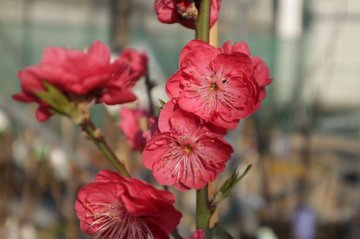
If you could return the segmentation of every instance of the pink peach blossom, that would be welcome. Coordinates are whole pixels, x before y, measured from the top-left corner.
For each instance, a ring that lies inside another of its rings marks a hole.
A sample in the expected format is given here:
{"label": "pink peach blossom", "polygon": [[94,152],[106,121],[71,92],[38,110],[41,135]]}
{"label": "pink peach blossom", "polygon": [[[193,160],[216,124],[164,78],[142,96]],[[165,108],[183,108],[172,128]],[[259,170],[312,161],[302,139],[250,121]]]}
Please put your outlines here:
{"label": "pink peach blossom", "polygon": [[213,181],[220,172],[222,172],[233,151],[232,147],[223,139],[223,132],[213,125],[205,123],[194,115],[186,112],[182,110],[171,102],[169,102],[163,108],[160,114],[158,123],[160,132],[151,138],[147,144],[143,152],[143,156],[144,166],[152,170],[153,175],[158,182],[163,185],[172,185],[179,190],[184,191],[192,188],[197,189],[204,187],[206,183]]}
{"label": "pink peach blossom", "polygon": [[186,45],[181,52],[179,63],[179,70],[173,74],[167,83],[166,88],[167,93],[173,102],[177,102],[182,109],[195,114],[205,121],[227,129],[235,128],[240,119],[244,118],[250,115],[259,108],[261,101],[264,97],[265,90],[265,86],[271,82],[268,74],[268,70],[264,62],[252,57],[245,43],[237,43],[232,47],[229,42],[225,43],[221,48],[216,48],[211,46],[205,42],[198,40],[193,40]]}
{"label": "pink peach blossom", "polygon": [[159,239],[169,239],[169,235],[175,228],[178,224],[181,218],[181,213],[176,210],[173,206],[175,199],[172,193],[165,191],[156,189],[150,185],[140,180],[132,178],[132,179],[123,177],[116,173],[106,170],[101,170],[94,181],[82,187],[78,193],[77,199],[75,204],[76,214],[80,221],[80,229],[93,238],[121,239],[146,239],[150,238]]}
{"label": "pink peach blossom", "polygon": [[122,58],[117,60],[113,63],[110,62],[110,49],[103,43],[96,41],[85,52],[73,49],[68,49],[60,47],[49,47],[45,49],[42,59],[39,64],[27,67],[19,72],[18,76],[20,80],[21,91],[13,96],[15,100],[26,103],[31,102],[35,102],[39,104],[36,114],[39,121],[46,121],[52,114],[52,108],[36,96],[36,92],[45,90],[41,82],[48,82],[57,88],[70,98],[81,98],[89,101],[102,102],[108,104],[119,104],[133,101],[137,98],[130,90],[134,86],[137,79],[140,75],[139,69],[130,64],[126,52]]}

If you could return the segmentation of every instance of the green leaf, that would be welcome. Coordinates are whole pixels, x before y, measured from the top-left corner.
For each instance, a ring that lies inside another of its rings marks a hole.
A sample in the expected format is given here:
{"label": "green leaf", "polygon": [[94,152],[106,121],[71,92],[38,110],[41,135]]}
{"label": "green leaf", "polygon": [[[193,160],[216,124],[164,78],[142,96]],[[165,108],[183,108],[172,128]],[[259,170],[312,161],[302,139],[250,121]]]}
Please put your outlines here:
{"label": "green leaf", "polygon": [[218,194],[219,200],[217,201],[220,201],[230,196],[232,190],[241,179],[248,173],[252,166],[250,163],[250,166],[249,164],[241,175],[240,176],[237,170],[235,170],[231,176],[226,180],[220,188],[220,189],[219,196]]}
{"label": "green leaf", "polygon": [[38,91],[39,92],[35,92],[36,96],[48,104],[51,105],[54,103],[52,98],[51,95],[48,94],[48,92]]}
{"label": "green leaf", "polygon": [[49,95],[51,95],[55,101],[57,103],[62,105],[66,105],[71,103],[65,95],[59,90],[56,87],[49,83],[45,81],[42,82],[42,83],[47,91]]}
{"label": "green leaf", "polygon": [[36,96],[38,97],[50,106],[51,106],[52,110],[56,112],[72,118],[73,118],[78,115],[77,109],[74,103],[69,100],[63,93],[54,86],[48,82],[44,81],[42,83],[45,89],[45,91],[41,91],[35,92]]}

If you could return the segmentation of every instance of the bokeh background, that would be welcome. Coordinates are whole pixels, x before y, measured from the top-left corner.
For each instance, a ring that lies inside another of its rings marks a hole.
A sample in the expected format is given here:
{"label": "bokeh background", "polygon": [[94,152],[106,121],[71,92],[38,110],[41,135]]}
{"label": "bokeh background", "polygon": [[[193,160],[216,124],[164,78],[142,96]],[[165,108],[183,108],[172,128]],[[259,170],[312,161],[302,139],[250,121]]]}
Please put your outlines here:
{"label": "bokeh background", "polygon": [[[261,56],[270,67],[273,80],[262,108],[253,116],[242,121],[238,128],[228,136],[236,152],[218,182],[221,183],[235,168],[241,171],[251,163],[252,169],[236,188],[232,196],[223,203],[217,212],[220,222],[235,238],[282,239],[351,239],[360,238],[360,0],[223,0],[218,25],[219,45],[229,39],[233,42],[245,41],[249,44],[252,54]],[[19,90],[17,71],[27,65],[35,64],[40,60],[44,47],[57,46],[84,49],[97,39],[109,43],[115,54],[129,46],[148,52],[151,76],[157,84],[153,92],[155,99],[165,99],[164,82],[177,68],[178,55],[182,47],[195,36],[193,32],[178,25],[167,25],[159,23],[153,10],[153,1],[135,0],[0,0],[0,239],[88,238],[80,232],[73,206],[77,190],[92,179],[99,169],[109,167],[101,155],[69,120],[57,116],[45,123],[36,122],[33,105],[22,105],[12,100],[11,95]],[[118,109],[96,106],[93,113],[96,124],[102,129],[120,157],[126,159],[129,168],[141,178],[152,178],[139,165],[142,155],[131,151],[117,125]],[[195,197],[193,192],[181,194],[175,192],[178,197],[177,207],[185,211],[180,232],[188,236],[194,228],[193,220]],[[136,104],[143,108],[147,107],[143,81],[136,89],[140,99]],[[303,232],[295,238],[294,231]]]}

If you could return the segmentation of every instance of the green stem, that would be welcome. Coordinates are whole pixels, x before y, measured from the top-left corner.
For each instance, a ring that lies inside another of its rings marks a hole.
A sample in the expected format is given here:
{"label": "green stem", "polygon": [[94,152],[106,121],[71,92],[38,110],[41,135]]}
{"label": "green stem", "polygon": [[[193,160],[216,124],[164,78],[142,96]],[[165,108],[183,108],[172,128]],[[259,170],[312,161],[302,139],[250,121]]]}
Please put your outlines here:
{"label": "green stem", "polygon": [[[108,145],[105,139],[101,134],[96,132],[96,131],[100,132],[98,130],[90,119],[88,119],[83,121],[83,122],[79,124],[81,128],[86,134],[93,143],[94,143],[104,156],[116,170],[117,172],[123,176],[127,177],[131,177],[127,170],[126,169],[125,165],[119,160],[115,154]],[[176,228],[171,234],[174,239],[183,239],[181,235],[178,232]]]}
{"label": "green stem", "polygon": [[[208,184],[204,188],[197,190],[196,195],[196,229],[204,229],[208,228],[211,215],[211,211],[208,196]],[[210,18],[211,0],[200,0],[200,8],[198,18],[196,24],[196,31],[195,35],[197,39],[209,42],[210,28]]]}
{"label": "green stem", "polygon": [[199,229],[204,229],[208,228],[211,215],[211,212],[209,204],[208,195],[208,185],[205,186],[205,187],[199,190],[197,190],[196,195],[196,228]]}
{"label": "green stem", "polygon": [[201,0],[200,4],[200,8],[198,17],[196,23],[196,30],[195,35],[196,39],[202,40],[208,42],[209,42],[210,21],[210,14],[211,4],[211,0]]}
{"label": "green stem", "polygon": [[86,120],[80,124],[80,126],[85,133],[86,133],[90,140],[94,143],[104,156],[116,170],[119,173],[123,176],[128,177],[130,177],[130,175],[126,169],[125,165],[119,160],[115,154],[108,145],[104,137],[99,133],[96,131],[100,132],[94,125],[92,121],[90,120]]}

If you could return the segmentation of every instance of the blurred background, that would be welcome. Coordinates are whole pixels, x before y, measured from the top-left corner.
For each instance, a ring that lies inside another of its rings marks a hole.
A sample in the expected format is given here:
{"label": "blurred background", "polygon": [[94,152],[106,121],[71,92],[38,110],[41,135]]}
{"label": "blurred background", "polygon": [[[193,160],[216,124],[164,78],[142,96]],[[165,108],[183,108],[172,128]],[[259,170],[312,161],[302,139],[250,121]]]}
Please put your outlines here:
{"label": "blurred background", "polygon": [[[236,188],[232,196],[221,205],[218,212],[221,224],[234,238],[283,239],[360,239],[360,0],[227,0],[222,2],[218,25],[219,45],[229,39],[233,42],[245,41],[249,44],[252,54],[261,56],[271,69],[272,82],[262,108],[254,116],[242,121],[238,128],[228,136],[236,151],[228,166],[227,173],[239,168],[241,172],[249,163],[254,166]],[[34,115],[35,105],[22,105],[12,100],[11,95],[19,90],[17,71],[27,65],[35,64],[40,60],[43,49],[49,46],[60,46],[84,49],[96,40],[108,43],[116,54],[125,47],[131,46],[149,53],[151,77],[157,84],[153,92],[154,99],[165,99],[164,82],[176,70],[180,49],[195,36],[193,32],[178,25],[166,25],[158,22],[153,9],[153,1],[133,0],[0,0],[0,239],[88,238],[80,232],[73,206],[77,191],[81,186],[93,179],[98,170],[109,166],[102,156],[69,120],[57,116],[44,123],[37,122]],[[118,109],[96,106],[93,115],[96,123],[104,132],[120,157],[127,159],[128,166],[141,177],[148,177],[148,172],[139,169],[140,154],[131,151],[117,126]],[[178,196],[177,206],[185,212],[180,230],[183,235],[189,235],[194,228],[195,195],[192,191]],[[143,81],[137,88],[140,107],[147,108]],[[229,174],[224,172],[218,182],[224,181]]]}

